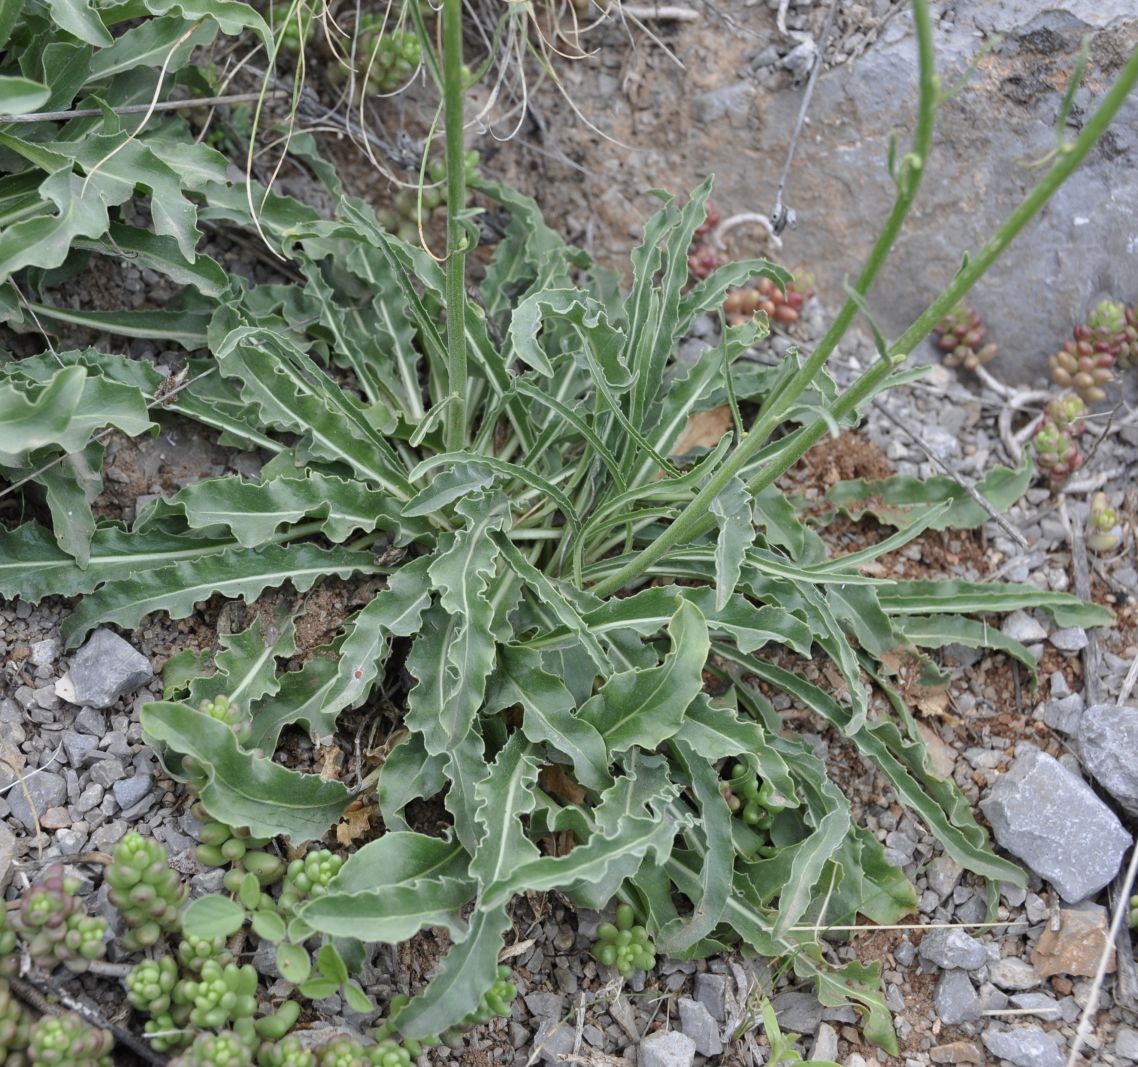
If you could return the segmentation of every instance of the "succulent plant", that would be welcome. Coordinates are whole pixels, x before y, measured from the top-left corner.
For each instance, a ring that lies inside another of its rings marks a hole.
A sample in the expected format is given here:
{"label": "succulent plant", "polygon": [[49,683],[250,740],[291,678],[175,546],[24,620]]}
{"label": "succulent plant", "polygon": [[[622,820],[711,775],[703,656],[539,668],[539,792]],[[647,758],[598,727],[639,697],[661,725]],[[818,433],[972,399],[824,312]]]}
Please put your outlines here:
{"label": "succulent plant", "polygon": [[[203,806],[197,803],[192,810],[195,815],[203,819],[203,824],[197,835],[200,843],[195,851],[196,859],[208,866],[223,866],[230,864],[243,863],[247,854],[265,847],[271,839],[260,837],[253,837],[247,829],[235,829],[220,821],[210,820]],[[271,860],[275,858],[266,853],[259,853]]]}
{"label": "succulent plant", "polygon": [[294,11],[290,2],[274,4],[271,9],[271,24],[274,28],[280,43],[280,50],[294,56],[299,55],[303,46],[311,39],[314,22],[313,12],[303,3],[298,4]]}
{"label": "succulent plant", "polygon": [[161,1053],[176,1051],[185,1047],[194,1039],[194,1033],[187,1028],[189,1012],[189,1008],[185,1006],[173,1006],[171,1010],[155,1016],[144,1024],[144,1035],[152,1048]]}
{"label": "succulent plant", "polygon": [[598,939],[593,948],[593,956],[603,964],[615,967],[623,977],[628,978],[637,970],[651,970],[655,965],[655,947],[643,926],[634,924],[634,915],[632,907],[626,903],[617,907],[615,923],[602,923],[597,929]]}
{"label": "succulent plant", "polygon": [[517,996],[517,986],[510,981],[511,972],[508,966],[500,965],[497,969],[495,982],[482,996],[478,1007],[464,1017],[461,1025],[466,1027],[484,1024],[495,1016],[508,1017],[512,1009],[512,1004]]}
{"label": "succulent plant", "polygon": [[276,1011],[259,1017],[255,1020],[254,1027],[256,1034],[261,1038],[270,1042],[282,1039],[297,1022],[300,1014],[300,1005],[295,1001],[290,1000],[282,1003]]}
{"label": "succulent plant", "polygon": [[174,990],[179,980],[179,968],[173,957],[164,956],[157,959],[147,959],[137,964],[128,974],[125,980],[128,1000],[134,1008],[152,1016],[159,1016],[170,1011]]}
{"label": "succulent plant", "polygon": [[772,321],[788,326],[799,319],[805,300],[812,293],[805,278],[797,284],[793,282],[787,285],[785,293],[770,279],[764,276],[758,279],[757,283],[732,290],[727,294],[723,305],[727,323],[737,325],[753,317],[756,312],[761,311]]}
{"label": "succulent plant", "polygon": [[290,1036],[279,1040],[262,1042],[256,1054],[256,1067],[316,1067],[317,1061],[316,1054],[303,1046],[296,1036]]}
{"label": "succulent plant", "polygon": [[239,742],[247,740],[251,733],[252,727],[252,718],[243,712],[241,706],[224,695],[218,695],[211,698],[202,699],[198,706],[198,710],[212,718],[231,727]]}
{"label": "succulent plant", "polygon": [[1068,393],[1049,402],[1046,411],[1047,419],[1063,431],[1075,435],[1081,434],[1085,430],[1084,417],[1087,412],[1086,403],[1076,394]]}
{"label": "succulent plant", "polygon": [[[424,221],[447,201],[445,165],[441,159],[433,159],[428,162],[426,175],[428,183],[420,190],[416,188],[402,188],[393,196],[390,208],[379,211],[378,216],[383,226],[409,243],[416,243],[418,239],[418,211],[421,202]],[[464,156],[465,181],[468,187],[478,181],[480,157],[478,151],[470,150]]]}
{"label": "succulent plant", "polygon": [[190,1006],[189,1022],[199,1028],[217,1030],[238,1020],[253,1017],[257,1007],[256,995],[258,976],[252,965],[221,964],[215,960],[208,960],[202,966],[199,977],[181,980],[174,989],[173,998],[176,1004]]}
{"label": "succulent plant", "polygon": [[31,1026],[28,1033],[28,1060],[36,1067],[112,1067],[109,1053],[114,1043],[111,1033],[93,1027],[76,1013],[70,1012],[60,1015],[44,1015]]}
{"label": "succulent plant", "polygon": [[768,831],[773,824],[775,815],[785,807],[770,782],[762,781],[745,763],[736,763],[732,769],[729,779],[721,785],[721,790],[732,813],[738,815],[746,825],[757,831]]}
{"label": "succulent plant", "polygon": [[1052,482],[1057,484],[1063,482],[1083,462],[1083,455],[1075,441],[1071,432],[1061,429],[1045,415],[1037,431],[1032,439],[1038,465],[1043,470],[1047,472]]}
{"label": "succulent plant", "polygon": [[390,1038],[381,1039],[377,1044],[366,1049],[368,1061],[373,1067],[411,1067],[412,1059],[411,1052],[403,1045]]}
{"label": "succulent plant", "polygon": [[1135,895],[1130,898],[1129,907],[1129,925],[1133,928],[1138,929],[1138,895]]}
{"label": "succulent plant", "polygon": [[323,1045],[317,1052],[316,1061],[318,1067],[370,1067],[367,1051],[361,1044],[347,1037],[337,1037]]}
{"label": "succulent plant", "polygon": [[278,903],[280,909],[287,912],[293,910],[304,900],[325,895],[328,886],[341,868],[343,860],[327,849],[311,851],[304,857],[293,861],[288,865]]}
{"label": "succulent plant", "polygon": [[1099,491],[1092,498],[1086,536],[1087,545],[1093,551],[1100,554],[1112,551],[1121,543],[1122,531],[1117,511],[1110,506],[1106,493]]}
{"label": "succulent plant", "polygon": [[1138,357],[1138,327],[1132,310],[1115,301],[1103,300],[1092,310],[1086,322],[1075,327],[1072,339],[1068,340],[1060,351],[1049,359],[1052,377],[1060,386],[1074,388],[1088,404],[1106,400],[1105,386],[1114,379],[1113,368],[1116,364],[1131,366]]}
{"label": "succulent plant", "polygon": [[233,961],[233,954],[229,951],[225,937],[219,936],[211,939],[201,938],[191,935],[184,935],[177,948],[178,959],[184,969],[194,975],[200,975],[203,967],[208,961],[214,961],[223,966]]}
{"label": "succulent plant", "polygon": [[18,1064],[20,1055],[28,1047],[29,1027],[27,1015],[20,1003],[13,995],[6,980],[0,979],[0,1063],[7,1065]]}
{"label": "succulent plant", "polygon": [[29,954],[37,967],[50,972],[60,963],[76,974],[87,970],[90,962],[106,955],[106,920],[88,915],[76,894],[80,884],[78,880],[66,875],[62,866],[54,865],[45,871],[43,879],[26,890],[19,909],[13,916],[13,924],[25,940]]}
{"label": "succulent plant", "polygon": [[5,908],[0,907],[0,978],[14,974],[17,968],[18,961],[17,956],[18,938],[16,932],[11,925]]}
{"label": "succulent plant", "polygon": [[253,1067],[253,1054],[247,1043],[238,1035],[230,1031],[221,1032],[198,1037],[187,1051],[170,1062],[168,1067]]}
{"label": "succulent plant", "polygon": [[938,346],[945,354],[943,362],[950,367],[962,366],[967,370],[972,371],[994,358],[998,350],[993,342],[984,343],[986,332],[979,314],[964,301],[959,301],[933,329],[938,336]]}
{"label": "succulent plant", "polygon": [[125,946],[134,949],[155,945],[163,931],[174,931],[180,927],[180,909],[187,891],[181,877],[171,868],[165,847],[156,840],[131,831],[122,838],[114,849],[112,860],[106,871],[106,880],[110,887],[108,898],[118,909],[125,923],[131,928],[124,937]]}

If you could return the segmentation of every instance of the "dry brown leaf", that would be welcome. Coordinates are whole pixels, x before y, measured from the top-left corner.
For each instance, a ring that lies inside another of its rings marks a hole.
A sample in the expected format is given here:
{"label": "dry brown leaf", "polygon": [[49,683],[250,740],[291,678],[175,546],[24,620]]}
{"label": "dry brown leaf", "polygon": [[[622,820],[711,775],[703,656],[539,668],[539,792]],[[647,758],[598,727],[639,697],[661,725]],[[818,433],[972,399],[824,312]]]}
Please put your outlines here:
{"label": "dry brown leaf", "polygon": [[697,448],[713,449],[732,426],[732,415],[729,407],[725,405],[696,413],[690,417],[685,428],[671,450],[671,456],[681,456]]}
{"label": "dry brown leaf", "polygon": [[337,842],[345,847],[350,845],[357,840],[370,834],[371,815],[372,809],[359,800],[353,802],[343,814],[335,830]]}
{"label": "dry brown leaf", "polygon": [[583,804],[586,798],[586,794],[582,787],[572,779],[560,765],[552,764],[542,768],[539,774],[539,781],[543,789],[573,804],[579,805]]}
{"label": "dry brown leaf", "polygon": [[334,744],[319,750],[320,765],[319,776],[326,781],[340,781],[340,770],[343,759],[343,751]]}

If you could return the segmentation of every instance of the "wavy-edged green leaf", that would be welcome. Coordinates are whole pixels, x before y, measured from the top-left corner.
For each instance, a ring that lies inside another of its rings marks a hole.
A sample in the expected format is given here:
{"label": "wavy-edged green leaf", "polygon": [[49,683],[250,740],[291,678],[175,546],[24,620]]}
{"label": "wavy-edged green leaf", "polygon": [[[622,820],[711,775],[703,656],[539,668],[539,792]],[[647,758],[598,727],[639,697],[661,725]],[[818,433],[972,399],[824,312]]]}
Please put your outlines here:
{"label": "wavy-edged green leaf", "polygon": [[216,28],[210,21],[194,27],[178,15],[147,19],[136,26],[127,30],[93,55],[90,70],[90,80],[105,80],[127,71],[142,67],[178,69],[184,65],[195,48],[209,44],[216,35]]}
{"label": "wavy-edged green leaf", "polygon": [[458,1022],[477,1007],[482,994],[495,980],[498,954],[502,950],[504,934],[512,922],[505,905],[489,909],[477,909],[471,917],[466,936],[454,945],[443,961],[438,973],[421,993],[410,1001],[392,1020],[402,1036],[419,1039],[440,1033]]}
{"label": "wavy-edged green leaf", "polygon": [[184,618],[192,612],[196,604],[216,594],[253,600],[266,588],[274,588],[288,581],[301,593],[318,580],[331,575],[346,577],[355,573],[377,573],[372,555],[340,548],[324,549],[312,544],[269,545],[256,549],[230,549],[108,582],[84,599],[59,628],[69,648],[78,643],[91,629],[108,622],[131,628],[152,611],[166,610],[172,618]]}
{"label": "wavy-edged green leaf", "polygon": [[369,532],[379,526],[389,529],[398,528],[397,511],[386,494],[363,483],[308,471],[304,477],[290,478],[279,477],[263,482],[246,481],[234,475],[194,482],[169,499],[168,503],[184,515],[186,525],[192,529],[208,529],[214,526],[226,527],[243,547],[249,548],[271,541],[281,527],[304,518],[320,518],[319,532],[334,542],[342,542],[356,531]]}
{"label": "wavy-edged green leaf", "polygon": [[720,789],[720,779],[712,764],[678,738],[673,740],[674,751],[683,770],[697,808],[698,816],[686,836],[698,838],[703,858],[699,895],[692,898],[692,913],[684,918],[678,917],[657,932],[657,943],[664,952],[680,955],[711,934],[720,921],[732,890],[734,851],[732,836],[732,817]]}
{"label": "wavy-edged green leaf", "polygon": [[0,371],[0,466],[26,466],[32,453],[45,448],[58,448],[65,452],[77,452],[85,447],[93,434],[102,427],[113,426],[131,437],[143,433],[152,427],[146,407],[146,399],[139,390],[87,372],[82,366],[61,367],[46,383],[30,382],[19,373],[19,363],[5,365]]}
{"label": "wavy-edged green leaf", "polygon": [[204,296],[217,298],[226,293],[230,286],[230,279],[217,262],[201,252],[192,260],[186,258],[173,238],[156,234],[147,230],[117,222],[111,222],[105,241],[75,240],[75,247],[93,250],[110,251],[130,257],[136,267],[153,269],[179,285],[191,285]]}
{"label": "wavy-edged green leaf", "polygon": [[722,610],[736,591],[744,559],[755,538],[751,495],[738,477],[731,479],[711,504],[710,509],[715,518],[718,529],[715,557],[716,579],[716,611]]}
{"label": "wavy-edged green leaf", "polygon": [[597,729],[577,715],[575,701],[561,679],[543,669],[540,654],[534,650],[508,645],[500,649],[496,668],[488,687],[486,697],[487,710],[493,712],[519,703],[523,709],[521,728],[526,737],[535,744],[547,743],[555,753],[569,758],[577,779],[585,787],[599,791],[611,784],[606,745]]}
{"label": "wavy-edged green leaf", "polygon": [[1027,669],[1034,686],[1037,681],[1037,666],[1034,657],[1022,644],[986,622],[973,620],[958,616],[906,616],[898,617],[898,626],[904,637],[918,647],[941,648],[952,643],[971,648],[991,649],[1002,652],[1014,659]]}
{"label": "wavy-edged green leaf", "polygon": [[68,454],[49,466],[28,472],[45,490],[46,501],[51,512],[54,534],[60,549],[73,558],[79,567],[86,567],[89,561],[91,541],[96,529],[96,521],[91,508],[103,487],[101,472],[105,447],[101,442],[91,441],[84,449]]}
{"label": "wavy-edged green leaf", "polygon": [[447,780],[445,773],[446,756],[427,754],[419,735],[406,735],[391,749],[379,772],[377,787],[377,798],[387,831],[409,829],[402,811],[411,800],[435,796],[445,787]]}
{"label": "wavy-edged green leaf", "polygon": [[370,942],[397,944],[412,937],[422,929],[434,927],[446,929],[452,937],[460,937],[466,928],[460,913],[472,897],[475,888],[468,880],[445,877],[432,879],[420,878],[386,885],[380,890],[343,894],[331,889],[327,895],[312,900],[299,911],[298,916],[307,927],[331,936],[351,937]]}
{"label": "wavy-edged green leaf", "polygon": [[706,620],[695,605],[682,599],[667,626],[671,649],[660,666],[611,675],[597,693],[580,708],[579,717],[599,730],[610,752],[619,753],[635,746],[650,750],[679,730],[686,709],[702,690],[702,672],[710,645]]}
{"label": "wavy-edged green leaf", "polygon": [[[958,481],[946,476],[919,479],[910,475],[895,475],[882,479],[872,480],[858,479],[839,482],[827,492],[825,500],[855,521],[869,513],[884,524],[903,527],[926,514],[932,507],[946,502],[951,505],[929,525],[933,530],[968,529],[980,526],[989,519],[989,514]],[[1027,452],[1017,470],[999,466],[990,469],[974,488],[1002,514],[1024,495],[1034,475],[1034,466]]]}
{"label": "wavy-edged green leaf", "polygon": [[23,115],[37,110],[50,98],[50,91],[45,84],[23,77],[6,75],[0,77],[0,115]]}
{"label": "wavy-edged green leaf", "polygon": [[[194,705],[202,700],[224,695],[232,702],[247,707],[253,702],[278,691],[277,661],[289,659],[296,651],[295,622],[287,605],[278,605],[271,620],[266,624],[261,615],[257,615],[245,630],[228,634],[218,633],[219,648],[213,659],[213,673],[199,673],[190,680],[188,701]],[[169,687],[171,680],[167,671],[163,677]]]}
{"label": "wavy-edged green leaf", "polygon": [[158,529],[141,534],[132,534],[120,526],[112,524],[97,526],[90,541],[87,567],[81,568],[72,557],[62,550],[49,530],[37,523],[29,522],[13,530],[0,530],[0,596],[19,597],[33,603],[50,594],[73,596],[90,592],[105,582],[126,579],[132,574],[166,566],[178,561],[195,559],[236,547],[234,541],[170,533]]}
{"label": "wavy-edged green leaf", "polygon": [[1061,627],[1089,627],[1110,625],[1114,620],[1114,613],[1104,607],[1084,601],[1070,594],[1039,589],[1028,584],[970,582],[957,580],[935,581],[886,581],[877,586],[878,601],[887,613],[897,615],[1007,613],[1022,609],[1041,609],[1047,611]]}
{"label": "wavy-edged green leaf", "polygon": [[302,442],[301,453],[347,464],[359,476],[372,480],[402,504],[412,495],[405,471],[391,445],[371,425],[360,403],[328,378],[328,374],[286,338],[271,331],[246,326],[229,332],[214,352],[223,375],[240,380],[242,398],[259,406],[266,424],[298,434]]}
{"label": "wavy-edged green leaf", "polygon": [[87,0],[46,0],[52,19],[58,27],[82,41],[98,47],[104,47],[112,44],[112,38],[95,9]]}
{"label": "wavy-edged green leaf", "polygon": [[345,710],[358,706],[369,694],[389,655],[391,637],[407,637],[419,631],[420,617],[431,599],[425,576],[430,557],[421,557],[393,573],[386,588],[345,623],[342,635],[336,639],[327,655],[315,654],[301,670],[282,676],[278,691],[255,707],[249,745],[267,750],[275,749],[281,728],[292,723],[303,723],[315,740],[332,736],[338,716]]}
{"label": "wavy-edged green leaf", "polygon": [[488,533],[501,529],[507,520],[504,497],[482,494],[461,500],[456,509],[467,521],[436,554],[427,569],[432,583],[440,592],[437,610],[445,613],[446,619],[435,618],[431,632],[424,631],[418,638],[407,666],[420,681],[411,693],[406,725],[422,734],[428,753],[448,752],[469,733],[485,692],[486,681],[494,665],[495,643],[491,630],[494,613],[488,594],[500,549]]}
{"label": "wavy-edged green leaf", "polygon": [[338,820],[352,796],[341,783],[289,770],[266,757],[254,755],[240,748],[231,727],[182,703],[156,702],[145,705],[141,713],[143,729],[149,743],[192,759],[195,764],[195,787],[202,803],[212,817],[236,828],[247,827],[253,836],[272,837],[284,834],[294,845],[321,838]]}
{"label": "wavy-edged green leaf", "polygon": [[479,841],[469,867],[470,876],[480,884],[480,906],[492,906],[496,889],[517,884],[515,877],[517,870],[540,856],[539,850],[526,836],[523,821],[535,806],[534,788],[537,782],[539,768],[530,744],[521,733],[514,733],[499,753],[486,777],[475,786],[475,819],[480,828]]}
{"label": "wavy-edged green leaf", "polygon": [[412,880],[457,879],[467,878],[470,857],[461,846],[453,842],[419,833],[403,831],[388,831],[378,838],[362,846],[348,857],[328,888],[330,894],[340,896],[372,891]]}

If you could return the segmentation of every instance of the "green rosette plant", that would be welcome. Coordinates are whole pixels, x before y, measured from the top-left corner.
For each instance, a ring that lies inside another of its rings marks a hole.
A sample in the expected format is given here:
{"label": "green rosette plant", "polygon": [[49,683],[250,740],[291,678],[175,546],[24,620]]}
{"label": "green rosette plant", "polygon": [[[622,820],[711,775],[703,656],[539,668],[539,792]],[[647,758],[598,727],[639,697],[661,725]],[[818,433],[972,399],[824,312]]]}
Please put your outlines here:
{"label": "green rosette plant", "polygon": [[29,1025],[27,1014],[20,1003],[13,994],[6,979],[0,978],[0,1063],[14,1067],[20,1067],[22,1055],[28,1047],[28,1033]]}
{"label": "green rosette plant", "polygon": [[602,923],[597,930],[598,939],[593,948],[593,956],[604,965],[615,967],[622,977],[629,978],[637,970],[652,970],[656,963],[656,949],[643,925],[636,924],[633,908],[627,902],[617,906],[615,922]]}
{"label": "green rosette plant", "polygon": [[190,932],[185,932],[178,944],[177,951],[178,960],[182,967],[192,975],[200,975],[203,967],[206,963],[212,961],[224,967],[233,961],[233,956],[229,949],[225,936],[202,937]]}
{"label": "green rosette plant", "polygon": [[[107,923],[101,918],[90,916],[76,895],[80,882],[66,875],[62,866],[56,865],[46,871],[41,881],[29,887],[13,917],[14,928],[23,936],[29,955],[36,966],[49,972],[60,963],[75,974],[88,970],[91,961],[102,958],[106,952]],[[6,940],[11,940],[6,932],[0,935]]]}
{"label": "green rosette plant", "polygon": [[257,972],[251,965],[221,964],[214,960],[207,960],[202,966],[199,976],[181,980],[175,987],[172,994],[174,1003],[190,1007],[189,1022],[198,1028],[217,1030],[240,1020],[252,1018],[257,1009]]}
{"label": "green rosette plant", "polygon": [[247,1042],[241,1037],[231,1031],[225,1031],[215,1034],[199,1035],[190,1048],[169,1062],[169,1067],[253,1067],[253,1054]]}
{"label": "green rosette plant", "polygon": [[164,956],[159,958],[145,960],[135,965],[126,977],[125,982],[129,1003],[139,1011],[157,1017],[169,1012],[173,1003],[174,990],[179,980],[179,969],[177,963],[172,957]]}
{"label": "green rosette plant", "polygon": [[316,1053],[304,1047],[297,1037],[291,1036],[279,1040],[265,1041],[260,1045],[256,1054],[256,1067],[316,1067],[317,1063]]}
{"label": "green rosette plant", "polygon": [[29,1029],[27,1056],[33,1067],[112,1067],[110,1052],[114,1044],[112,1035],[89,1024],[74,1011],[58,1015],[45,1015],[35,1022]]}
{"label": "green rosette plant", "polygon": [[[915,133],[889,160],[895,202],[846,300],[815,347],[765,367],[742,358],[769,330],[765,315],[728,327],[693,363],[676,358],[681,341],[738,286],[761,278],[785,294],[789,275],[763,259],[726,264],[692,285],[686,257],[705,216],[710,180],[681,202],[662,194],[621,282],[548,228],[532,200],[487,179],[478,190],[506,213],[505,233],[474,276],[466,264],[481,236],[467,199],[464,45],[459,0],[442,0],[440,54],[416,4],[405,11],[442,101],[447,251],[440,261],[385,229],[368,203],[349,195],[303,131],[288,141],[326,185],[327,211],[232,177],[222,157],[186,140],[164,110],[138,132],[117,122],[117,78],[158,53],[180,72],[209,37],[249,29],[270,44],[264,19],[240,1],[185,15],[179,9],[121,32],[165,35],[166,49],[132,49],[91,24],[89,75],[63,83],[36,43],[76,23],[24,5],[0,59],[0,72],[43,71],[59,108],[93,98],[110,106],[80,130],[40,117],[8,136],[11,184],[0,187],[0,275],[32,298],[6,302],[9,322],[55,321],[182,346],[187,356],[170,380],[150,363],[99,349],[34,353],[0,364],[0,474],[43,491],[27,522],[0,531],[0,596],[76,598],[60,634],[72,648],[97,626],[135,627],[151,611],[183,619],[213,595],[259,603],[254,621],[200,654],[142,714],[143,733],[172,776],[191,783],[210,819],[297,850],[326,836],[357,799],[378,804],[383,833],[354,850],[329,880],[261,930],[279,939],[299,988],[352,990],[337,942],[404,942],[426,927],[445,931],[452,946],[432,978],[388,1019],[405,1043],[443,1032],[476,1010],[495,977],[516,896],[558,890],[581,908],[630,903],[658,952],[687,958],[730,946],[785,963],[829,1005],[855,1004],[869,1042],[897,1051],[877,962],[835,961],[820,939],[828,924],[896,921],[915,907],[915,892],[875,838],[856,825],[840,787],[777,706],[789,700],[858,753],[961,866],[990,882],[1024,883],[1023,871],[994,852],[961,793],[935,772],[905,694],[892,683],[895,655],[963,641],[1032,660],[986,618],[1025,607],[1051,612],[1061,626],[1106,625],[1110,612],[1031,585],[918,581],[866,573],[874,560],[932,529],[987,520],[959,486],[892,478],[880,491],[901,498],[909,521],[858,552],[836,555],[779,481],[825,435],[854,425],[873,398],[910,377],[906,360],[1087,156],[1138,80],[1137,53],[991,239],[972,252],[943,293],[844,388],[825,369],[867,299],[931,166],[935,115],[946,97],[936,73],[928,5],[912,3],[920,82]],[[134,437],[185,418],[263,461],[257,477],[210,477],[142,507],[130,525],[100,519],[90,507],[108,429]],[[77,270],[93,255],[144,254],[182,294],[155,310],[54,309],[37,286],[45,271]],[[381,766],[349,786],[300,767],[295,731],[321,747],[351,710],[391,738]],[[198,215],[268,246],[289,271],[269,283],[232,277],[199,248]],[[758,835],[724,803],[722,769],[743,762],[781,798],[766,857]],[[361,597],[328,645],[299,653],[295,620],[311,590],[340,580]],[[710,448],[686,453],[678,443],[691,417],[726,404],[733,423]],[[988,500],[1008,508],[1032,477],[1028,467],[991,471]],[[251,724],[246,737],[198,707],[221,694],[238,703]],[[120,225],[111,210],[138,194],[155,209],[153,227]],[[426,800],[446,832],[416,833],[407,816]],[[205,904],[237,931],[249,907]],[[525,5],[507,5],[501,41],[526,17]],[[316,979],[304,943],[323,936]]]}

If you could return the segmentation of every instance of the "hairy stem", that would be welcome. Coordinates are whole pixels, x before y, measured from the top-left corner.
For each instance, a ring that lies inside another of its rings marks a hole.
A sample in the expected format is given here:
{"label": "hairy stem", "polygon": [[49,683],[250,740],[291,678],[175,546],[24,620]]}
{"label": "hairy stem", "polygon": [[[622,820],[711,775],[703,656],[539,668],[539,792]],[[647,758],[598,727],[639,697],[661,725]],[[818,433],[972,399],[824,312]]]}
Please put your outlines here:
{"label": "hairy stem", "polygon": [[[721,466],[663,534],[593,591],[600,596],[610,595],[639,575],[673,546],[687,541],[711,525],[710,505],[726,485],[752,460],[802,392],[808,387],[848,329],[859,308],[857,302],[849,298],[810,357],[789,381],[768,399],[744,441]],[[868,292],[888,256],[916,196],[931,143],[936,108],[939,98],[931,25],[925,0],[913,0],[913,12],[918,41],[920,92],[917,127],[911,152],[902,160],[896,177],[898,190],[894,205],[853,288],[863,296]]]}
{"label": "hairy stem", "polygon": [[446,285],[448,377],[445,439],[447,451],[459,451],[465,444],[468,377],[465,326],[465,265],[467,237],[459,216],[465,204],[464,135],[464,99],[461,0],[443,0],[443,83],[447,185],[447,240]]}

